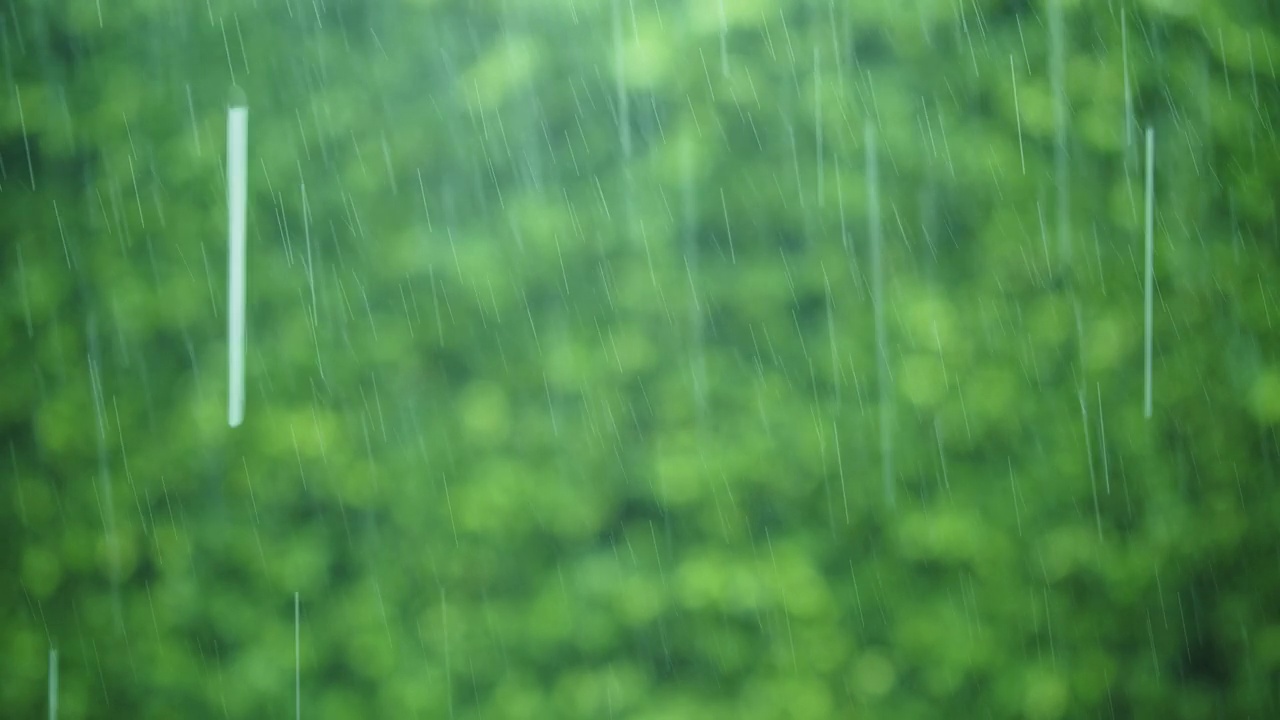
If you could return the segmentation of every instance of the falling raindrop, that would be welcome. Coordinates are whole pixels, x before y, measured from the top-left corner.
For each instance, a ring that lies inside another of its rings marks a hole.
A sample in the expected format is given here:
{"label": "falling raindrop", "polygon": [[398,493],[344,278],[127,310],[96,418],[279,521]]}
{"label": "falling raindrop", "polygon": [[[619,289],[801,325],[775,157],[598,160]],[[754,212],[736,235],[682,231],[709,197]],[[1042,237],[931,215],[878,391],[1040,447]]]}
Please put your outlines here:
{"label": "falling raindrop", "polygon": [[246,289],[247,144],[248,128],[248,111],[243,92],[233,87],[227,118],[228,235],[228,328],[229,374],[228,425],[233,428],[239,427],[244,419],[245,391]]}
{"label": "falling raindrop", "polygon": [[1152,363],[1153,345],[1154,283],[1154,215],[1155,211],[1154,180],[1155,156],[1154,129],[1148,127],[1146,134],[1145,250],[1144,315],[1144,380],[1143,405],[1145,418],[1151,419],[1153,411]]}

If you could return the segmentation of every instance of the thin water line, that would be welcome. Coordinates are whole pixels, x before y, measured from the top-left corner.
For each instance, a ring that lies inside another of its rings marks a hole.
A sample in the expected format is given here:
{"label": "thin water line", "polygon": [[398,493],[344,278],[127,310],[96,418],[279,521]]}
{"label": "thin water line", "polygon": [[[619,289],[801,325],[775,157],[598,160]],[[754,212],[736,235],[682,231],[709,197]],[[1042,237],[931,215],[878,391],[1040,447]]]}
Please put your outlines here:
{"label": "thin water line", "polygon": [[1154,287],[1154,168],[1155,162],[1154,129],[1149,126],[1146,131],[1145,238],[1145,272],[1144,305],[1144,418],[1151,419],[1153,412],[1153,393],[1152,370],[1153,340]]}
{"label": "thin water line", "polygon": [[244,382],[245,364],[245,334],[246,242],[245,231],[247,208],[247,155],[248,111],[246,106],[239,105],[228,108],[227,137],[228,211],[229,229],[228,320],[229,376],[228,423],[233,429],[243,423],[245,396]]}
{"label": "thin water line", "polygon": [[877,141],[874,127],[869,120],[864,130],[866,149],[868,220],[872,256],[874,325],[877,350],[877,383],[879,390],[879,417],[882,477],[886,500],[891,507],[896,503],[892,477],[892,435],[890,427],[892,416],[891,393],[888,387],[887,336],[884,313],[883,245],[880,210]]}
{"label": "thin water line", "polygon": [[295,624],[295,716],[296,720],[300,720],[301,716],[300,693],[300,605],[299,592],[295,591],[294,596]]}
{"label": "thin water line", "polygon": [[58,651],[54,648],[49,649],[48,664],[48,713],[49,720],[56,720],[58,713]]}

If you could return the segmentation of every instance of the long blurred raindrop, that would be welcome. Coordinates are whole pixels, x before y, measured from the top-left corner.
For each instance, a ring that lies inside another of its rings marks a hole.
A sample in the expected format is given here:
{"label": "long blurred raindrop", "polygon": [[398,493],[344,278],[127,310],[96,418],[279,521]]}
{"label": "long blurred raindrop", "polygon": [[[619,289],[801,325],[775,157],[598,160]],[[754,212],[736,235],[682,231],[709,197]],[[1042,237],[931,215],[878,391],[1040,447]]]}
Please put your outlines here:
{"label": "long blurred raindrop", "polygon": [[1145,282],[1144,317],[1144,418],[1151,419],[1153,412],[1152,356],[1153,337],[1154,269],[1154,128],[1148,127],[1146,133],[1146,176],[1145,199]]}
{"label": "long blurred raindrop", "polygon": [[228,423],[233,429],[243,423],[245,398],[244,383],[246,262],[245,233],[247,202],[247,155],[248,111],[243,93],[233,88],[233,97],[228,111],[227,128],[228,231],[229,235],[228,317],[229,378]]}
{"label": "long blurred raindrop", "polygon": [[884,314],[884,279],[881,219],[880,214],[878,159],[876,132],[872,122],[868,119],[865,129],[868,217],[868,226],[871,242],[873,281],[873,303],[877,366],[877,383],[879,390],[879,413],[881,460],[885,497],[891,508],[895,503],[895,494],[893,484],[893,439],[890,427],[892,414],[887,355],[887,333]]}

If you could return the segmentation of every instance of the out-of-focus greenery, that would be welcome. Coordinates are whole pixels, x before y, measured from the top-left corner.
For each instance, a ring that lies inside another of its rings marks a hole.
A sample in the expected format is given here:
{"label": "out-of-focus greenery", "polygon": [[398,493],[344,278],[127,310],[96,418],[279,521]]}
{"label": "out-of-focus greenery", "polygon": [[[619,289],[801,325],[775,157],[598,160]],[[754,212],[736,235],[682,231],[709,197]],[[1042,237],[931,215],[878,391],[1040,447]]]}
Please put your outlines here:
{"label": "out-of-focus greenery", "polygon": [[[0,227],[3,508],[0,512],[0,708],[14,718],[44,713],[48,648],[60,650],[59,717],[282,717],[293,711],[293,593],[299,595],[304,717],[606,718],[1272,717],[1280,713],[1279,305],[1276,295],[1280,16],[1267,2],[976,2],[272,0],[66,2],[15,0],[0,18]],[[249,412],[243,428],[226,428],[224,108],[234,82],[250,100]],[[1143,131],[1156,132],[1155,415],[1143,419]],[[864,128],[876,128],[884,241],[887,382],[877,380]],[[881,404],[888,402],[894,502],[882,486]],[[1062,96],[1053,83],[1054,18],[1061,21]]]}

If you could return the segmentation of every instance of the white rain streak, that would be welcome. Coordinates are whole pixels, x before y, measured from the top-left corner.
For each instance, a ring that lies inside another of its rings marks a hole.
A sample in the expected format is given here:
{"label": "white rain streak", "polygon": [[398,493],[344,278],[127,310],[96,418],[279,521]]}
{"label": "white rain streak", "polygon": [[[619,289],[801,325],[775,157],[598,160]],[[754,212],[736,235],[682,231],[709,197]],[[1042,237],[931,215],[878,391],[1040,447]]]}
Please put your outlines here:
{"label": "white rain streak", "polygon": [[[320,353],[320,306],[316,304],[316,269],[315,256],[311,250],[311,206],[307,201],[307,183],[303,182],[299,184],[302,192],[302,235],[305,240],[307,248],[307,286],[311,291],[311,313],[307,315],[311,325],[311,342],[315,343],[316,353],[316,369],[320,374],[320,380],[324,383],[324,360]],[[301,481],[306,487],[306,478]],[[413,332],[411,324],[409,332]]]}
{"label": "white rain streak", "polygon": [[1021,169],[1023,175],[1026,175],[1026,166],[1024,146],[1021,118],[1018,99],[1014,54],[1010,54],[1010,63],[1011,75],[1013,98],[1019,150]]}
{"label": "white rain streak", "polygon": [[620,141],[624,158],[630,159],[632,152],[632,140],[630,124],[630,98],[625,86],[626,66],[626,50],[623,38],[622,0],[614,0],[611,24],[615,58],[615,90],[617,106],[617,121]]}
{"label": "white rain streak", "polygon": [[1057,191],[1057,226],[1059,251],[1064,258],[1070,256],[1070,224],[1069,209],[1070,199],[1068,150],[1069,110],[1066,85],[1065,34],[1062,4],[1061,0],[1050,0],[1049,7],[1050,71],[1052,88],[1055,131],[1054,172],[1054,181]]}
{"label": "white rain streak", "polygon": [[725,8],[725,4],[726,0],[718,0],[718,10],[720,26],[719,35],[719,52],[722,75],[727,76],[729,71],[728,49],[727,45],[728,23]]}
{"label": "white rain streak", "polygon": [[726,233],[730,256],[731,264],[736,264],[736,254],[733,240],[731,223],[725,195],[723,187],[720,190],[720,194],[725,222]]}
{"label": "white rain streak", "polygon": [[48,714],[49,720],[56,720],[58,713],[58,651],[54,648],[50,648],[48,658]]}
{"label": "white rain streak", "polygon": [[300,720],[301,716],[300,668],[300,603],[299,592],[295,591],[294,595],[295,635],[295,706],[295,719]]}
{"label": "white rain streak", "polygon": [[28,339],[34,337],[34,326],[31,312],[30,297],[27,284],[27,277],[24,257],[22,251],[22,246],[20,243],[15,245],[17,260],[19,281],[25,329]]}
{"label": "white rain streak", "polygon": [[1078,394],[1081,413],[1087,463],[1089,467],[1089,475],[1095,513],[1095,521],[1099,542],[1103,542],[1100,505],[1091,438],[1085,390],[1081,388]]}
{"label": "white rain streak", "polygon": [[19,84],[15,84],[14,88],[16,103],[27,162],[29,174],[29,179],[32,191],[36,190],[34,175],[34,167],[30,145],[30,139],[25,122],[25,117]]}
{"label": "white rain streak", "polygon": [[817,191],[819,207],[825,207],[825,170],[822,93],[822,80],[819,49],[816,44],[813,50],[813,70],[815,79],[814,88],[814,102],[815,108],[814,117],[815,145],[817,172]]}
{"label": "white rain streak", "polygon": [[1152,369],[1154,293],[1154,171],[1155,161],[1154,128],[1148,127],[1146,131],[1146,171],[1145,194],[1145,276],[1144,299],[1144,418],[1151,419],[1153,412],[1153,394]]}
{"label": "white rain streak", "polygon": [[697,185],[692,155],[686,151],[681,155],[681,189],[683,237],[685,266],[690,292],[689,318],[690,322],[690,368],[693,394],[696,410],[697,426],[700,438],[707,417],[708,409],[708,374],[705,353],[706,335],[705,320],[698,289],[700,278],[700,255],[697,238],[697,214],[698,202]]}
{"label": "white rain streak", "polygon": [[[311,305],[311,318],[313,333],[318,325],[318,308],[316,296],[313,249],[311,240],[310,225],[310,210],[305,183],[301,183],[300,187],[302,204],[304,239],[306,251],[306,267]],[[321,365],[321,376],[323,379],[323,370]]]}
{"label": "white rain streak", "polygon": [[113,483],[107,459],[105,397],[99,361],[98,332],[95,318],[91,315],[88,328],[89,344],[88,361],[96,424],[98,430],[97,447],[98,462],[97,481],[94,488],[102,521],[112,595],[112,603],[115,620],[123,627],[123,614],[120,588],[121,578],[121,556],[120,543],[115,520]]}
{"label": "white rain streak", "polygon": [[1103,465],[1103,473],[1106,493],[1109,495],[1111,491],[1109,475],[1109,464],[1107,456],[1106,443],[1105,423],[1102,410],[1102,403],[1101,384],[1097,383],[1098,414],[1099,422],[1100,453]]}
{"label": "white rain streak", "polygon": [[248,109],[244,106],[233,106],[228,109],[227,130],[228,219],[229,248],[228,301],[229,394],[228,401],[228,425],[233,428],[242,424],[244,417],[245,391],[244,385],[245,363],[246,227],[247,201],[247,155]]}
{"label": "white rain streak", "polygon": [[1127,14],[1121,8],[1121,44],[1124,100],[1125,138],[1126,158],[1133,145],[1134,109],[1128,60],[1127,31]]}
{"label": "white rain streak", "polygon": [[884,295],[883,246],[880,211],[877,139],[874,125],[869,120],[865,126],[868,218],[868,228],[871,240],[874,321],[877,363],[877,382],[879,390],[879,415],[881,462],[885,497],[891,507],[896,503],[893,483],[893,438],[890,426],[892,414],[887,354],[887,330],[885,320]]}
{"label": "white rain streak", "polygon": [[189,114],[191,122],[194,145],[197,157],[202,157],[203,155],[200,137],[200,127],[196,117],[193,98],[190,85],[188,82],[185,87]]}

